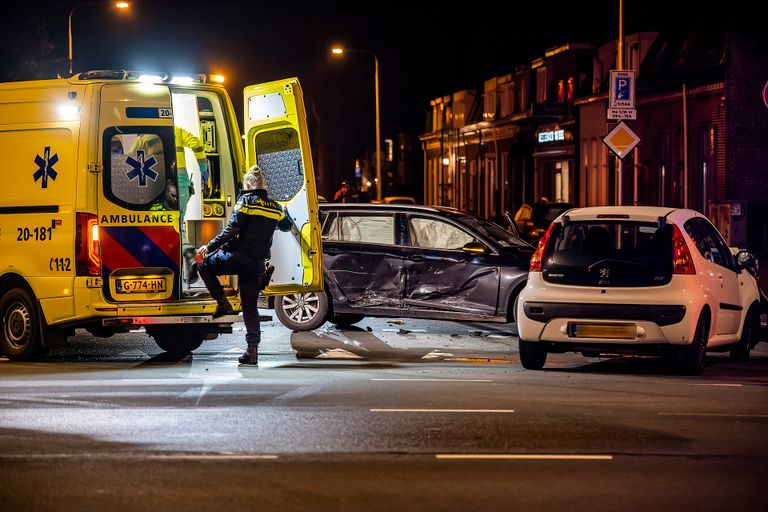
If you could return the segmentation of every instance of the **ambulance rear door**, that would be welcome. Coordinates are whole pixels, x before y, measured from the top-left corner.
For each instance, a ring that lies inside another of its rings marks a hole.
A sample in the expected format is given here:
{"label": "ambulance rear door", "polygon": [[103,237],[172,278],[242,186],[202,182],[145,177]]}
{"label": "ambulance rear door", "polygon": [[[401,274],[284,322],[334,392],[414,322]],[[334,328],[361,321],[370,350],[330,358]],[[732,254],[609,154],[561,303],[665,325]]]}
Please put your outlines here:
{"label": "ambulance rear door", "polygon": [[171,94],[168,86],[144,83],[120,83],[102,85],[99,125],[102,178],[99,184],[98,209],[99,237],[102,260],[103,291],[107,300],[114,302],[173,300],[180,298],[180,273],[181,243]]}
{"label": "ambulance rear door", "polygon": [[275,269],[265,293],[270,294],[281,294],[322,290],[322,251],[315,179],[311,155],[302,91],[297,77],[245,87],[244,117],[246,159],[247,167],[257,163],[266,177],[269,196],[283,205],[294,221],[296,229],[289,232],[276,231],[273,240],[270,263]]}

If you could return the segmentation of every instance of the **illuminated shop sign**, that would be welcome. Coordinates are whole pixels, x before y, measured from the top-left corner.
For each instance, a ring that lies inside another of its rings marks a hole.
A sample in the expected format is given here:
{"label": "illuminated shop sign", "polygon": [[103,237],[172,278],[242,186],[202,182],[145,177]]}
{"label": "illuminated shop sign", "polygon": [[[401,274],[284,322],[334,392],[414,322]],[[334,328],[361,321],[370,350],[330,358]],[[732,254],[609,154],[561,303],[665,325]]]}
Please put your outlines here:
{"label": "illuminated shop sign", "polygon": [[565,129],[558,129],[554,130],[538,131],[537,136],[538,143],[545,143],[563,141],[567,140],[566,139]]}

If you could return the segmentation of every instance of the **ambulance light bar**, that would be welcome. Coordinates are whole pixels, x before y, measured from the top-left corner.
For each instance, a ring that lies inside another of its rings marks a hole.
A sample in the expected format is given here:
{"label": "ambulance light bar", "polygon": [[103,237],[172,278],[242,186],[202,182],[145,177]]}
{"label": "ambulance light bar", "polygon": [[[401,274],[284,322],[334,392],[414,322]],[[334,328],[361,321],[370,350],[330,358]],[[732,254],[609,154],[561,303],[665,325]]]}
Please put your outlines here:
{"label": "ambulance light bar", "polygon": [[222,75],[218,74],[207,74],[171,75],[163,73],[148,73],[124,70],[94,70],[81,73],[76,77],[81,80],[125,80],[136,81],[144,83],[170,83],[176,85],[186,85],[210,83],[215,83],[222,84],[226,78]]}

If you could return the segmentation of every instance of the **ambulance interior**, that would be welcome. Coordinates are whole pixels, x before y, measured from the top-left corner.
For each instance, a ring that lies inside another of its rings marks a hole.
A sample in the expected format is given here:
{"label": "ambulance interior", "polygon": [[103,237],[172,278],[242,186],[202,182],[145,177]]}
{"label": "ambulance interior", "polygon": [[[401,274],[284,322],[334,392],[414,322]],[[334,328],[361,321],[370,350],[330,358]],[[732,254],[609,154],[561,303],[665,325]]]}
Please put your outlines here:
{"label": "ambulance interior", "polygon": [[[193,152],[190,148],[184,147],[187,170],[191,183],[189,200],[184,217],[182,230],[182,292],[187,295],[205,292],[205,284],[192,269],[196,248],[210,241],[222,228],[227,220],[227,207],[234,206],[236,189],[234,158],[227,128],[225,115],[220,98],[215,92],[184,90],[172,93],[174,124],[190,132],[202,142],[208,164],[208,172],[206,177],[201,173]],[[226,287],[230,283],[228,276],[220,278]]]}

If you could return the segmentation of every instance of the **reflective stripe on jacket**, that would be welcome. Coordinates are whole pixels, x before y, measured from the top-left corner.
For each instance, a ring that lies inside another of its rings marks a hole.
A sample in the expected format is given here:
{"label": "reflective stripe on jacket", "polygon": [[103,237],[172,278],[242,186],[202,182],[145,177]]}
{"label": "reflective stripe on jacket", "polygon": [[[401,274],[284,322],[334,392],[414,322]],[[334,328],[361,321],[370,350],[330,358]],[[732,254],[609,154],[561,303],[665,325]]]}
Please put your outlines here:
{"label": "reflective stripe on jacket", "polygon": [[239,198],[229,219],[227,226],[212,240],[207,245],[210,252],[222,248],[227,251],[238,252],[253,259],[265,259],[269,258],[273,235],[276,227],[283,231],[289,231],[291,224],[291,220],[280,204],[269,198],[265,189],[245,190]]}

